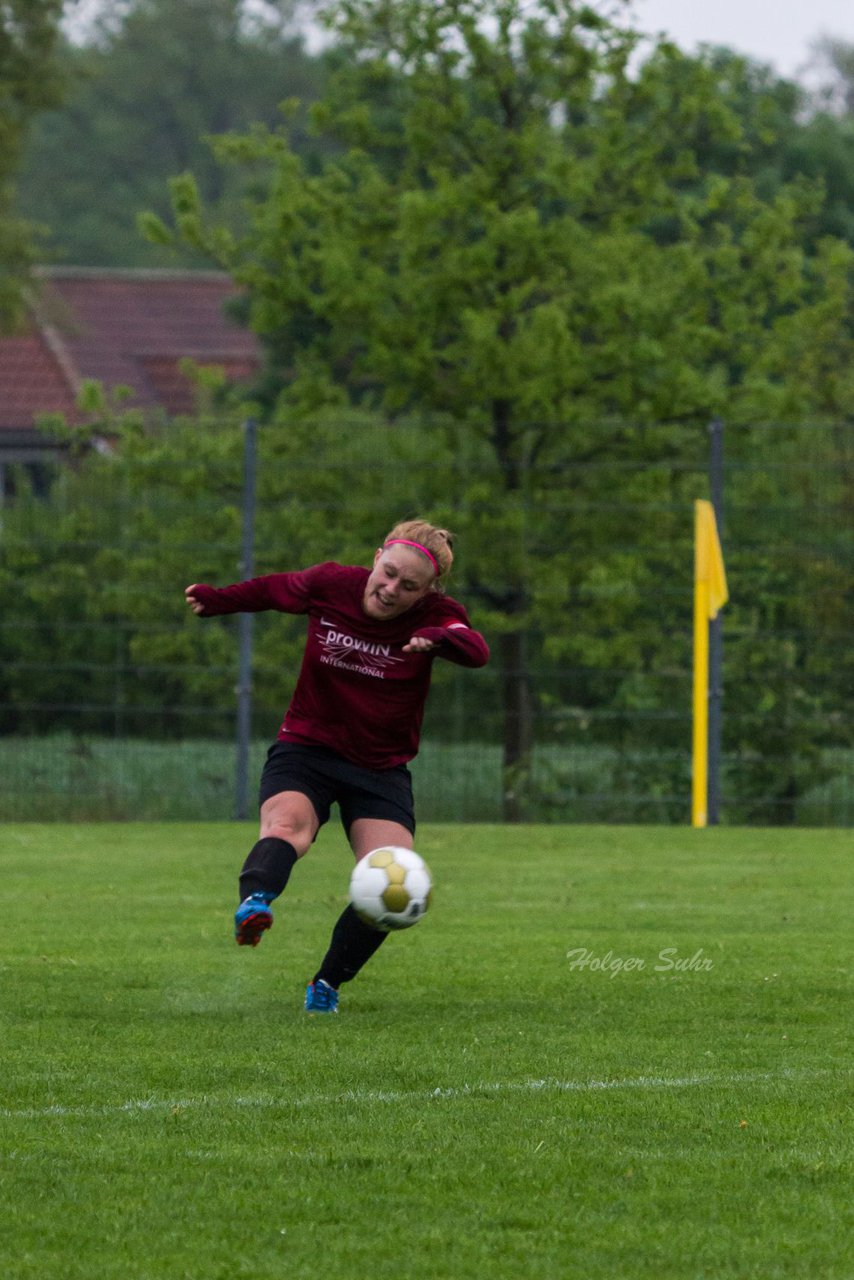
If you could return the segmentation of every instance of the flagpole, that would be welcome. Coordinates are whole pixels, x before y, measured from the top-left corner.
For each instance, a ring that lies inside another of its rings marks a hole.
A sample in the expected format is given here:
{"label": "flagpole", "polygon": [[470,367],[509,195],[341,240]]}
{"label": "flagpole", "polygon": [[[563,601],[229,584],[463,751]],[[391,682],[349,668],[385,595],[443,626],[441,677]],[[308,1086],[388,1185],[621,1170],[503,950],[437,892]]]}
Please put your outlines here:
{"label": "flagpole", "polygon": [[705,535],[701,502],[695,503],[694,623],[693,628],[693,716],[691,825],[696,828],[704,828],[707,824],[708,765],[708,686],[709,634],[709,586],[704,543]]}
{"label": "flagpole", "polygon": [[693,827],[705,827],[708,823],[709,734],[709,645],[710,623],[728,599],[726,577],[713,506],[706,500],[695,500],[694,549],[694,615],[692,771],[691,821]]}

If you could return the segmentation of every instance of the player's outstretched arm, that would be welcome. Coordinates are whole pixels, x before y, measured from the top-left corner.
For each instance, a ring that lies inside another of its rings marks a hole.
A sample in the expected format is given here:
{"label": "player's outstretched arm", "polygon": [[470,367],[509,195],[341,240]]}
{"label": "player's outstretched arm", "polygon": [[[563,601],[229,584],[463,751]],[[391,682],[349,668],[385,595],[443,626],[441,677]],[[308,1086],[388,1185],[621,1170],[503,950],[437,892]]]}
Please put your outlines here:
{"label": "player's outstretched arm", "polygon": [[408,645],[404,647],[405,651],[421,651],[428,652],[434,649],[438,650],[438,656],[460,665],[475,668],[483,666],[489,661],[489,648],[481,634],[463,623],[453,623],[444,627],[426,627],[415,633],[411,638]]}
{"label": "player's outstretched arm", "polygon": [[272,574],[218,588],[202,583],[193,584],[185,589],[185,594],[189,607],[199,616],[208,617],[238,613],[271,610],[294,613],[303,613],[307,611],[310,594],[311,577],[315,570],[310,570],[291,573]]}

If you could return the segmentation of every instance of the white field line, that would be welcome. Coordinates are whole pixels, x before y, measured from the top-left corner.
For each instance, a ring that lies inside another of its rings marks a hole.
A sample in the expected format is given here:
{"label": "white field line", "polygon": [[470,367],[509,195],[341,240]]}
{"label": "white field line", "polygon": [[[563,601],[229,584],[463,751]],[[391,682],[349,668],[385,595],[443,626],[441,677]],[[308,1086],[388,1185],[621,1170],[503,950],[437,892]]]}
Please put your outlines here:
{"label": "white field line", "polygon": [[141,1112],[168,1112],[206,1108],[221,1110],[241,1108],[284,1110],[341,1104],[360,1105],[407,1103],[428,1103],[513,1094],[576,1093],[629,1090],[647,1091],[732,1086],[812,1079],[833,1074],[830,1069],[802,1072],[750,1072],[695,1074],[681,1077],[645,1076],[617,1079],[577,1081],[548,1078],[512,1082],[488,1081],[454,1087],[397,1091],[353,1090],[296,1097],[267,1095],[223,1097],[212,1095],[167,1099],[149,1098],[133,1099],[113,1105],[76,1107],[53,1105],[37,1108],[0,1108],[0,1119],[35,1120],[55,1118],[94,1118]]}

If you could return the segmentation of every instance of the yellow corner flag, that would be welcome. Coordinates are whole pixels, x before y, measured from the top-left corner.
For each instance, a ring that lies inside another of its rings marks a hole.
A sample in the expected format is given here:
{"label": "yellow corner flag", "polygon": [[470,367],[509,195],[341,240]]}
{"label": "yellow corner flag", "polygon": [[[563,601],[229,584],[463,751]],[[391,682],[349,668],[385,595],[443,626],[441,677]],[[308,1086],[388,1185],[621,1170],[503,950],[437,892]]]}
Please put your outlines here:
{"label": "yellow corner flag", "polygon": [[694,623],[693,710],[692,787],[692,827],[707,826],[708,780],[709,620],[715,618],[728,599],[728,593],[723,558],[712,503],[697,499],[695,506]]}

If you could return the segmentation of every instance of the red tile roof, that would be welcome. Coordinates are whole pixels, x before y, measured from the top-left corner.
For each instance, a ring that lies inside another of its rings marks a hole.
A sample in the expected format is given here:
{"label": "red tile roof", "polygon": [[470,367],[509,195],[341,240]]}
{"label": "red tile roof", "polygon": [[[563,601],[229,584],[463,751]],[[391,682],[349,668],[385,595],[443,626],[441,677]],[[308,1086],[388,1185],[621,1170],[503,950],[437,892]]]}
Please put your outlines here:
{"label": "red tile roof", "polygon": [[78,268],[50,268],[39,271],[39,291],[33,305],[33,329],[22,335],[0,338],[0,441],[4,429],[32,428],[36,415],[56,410],[73,416],[75,392],[83,379],[96,379],[108,387],[128,386],[135,392],[131,404],[162,407],[169,415],[193,411],[194,386],[178,367],[183,359],[221,366],[230,380],[244,380],[260,367],[260,353],[256,338],[228,317],[224,306],[237,292],[229,276],[212,272],[124,271]]}
{"label": "red tile roof", "polygon": [[0,429],[22,429],[33,428],[34,414],[55,411],[64,413],[73,419],[75,410],[75,391],[43,335],[33,326],[23,334],[0,337]]}
{"label": "red tile roof", "polygon": [[[156,403],[165,407],[171,415],[191,414],[196,406],[196,390],[194,384],[180,369],[181,360],[169,357],[154,356],[141,358],[140,362],[145,374],[146,382]],[[196,362],[201,366],[214,364],[222,370],[228,382],[236,383],[248,381],[257,370],[257,361],[226,358],[215,359],[207,358]]]}

